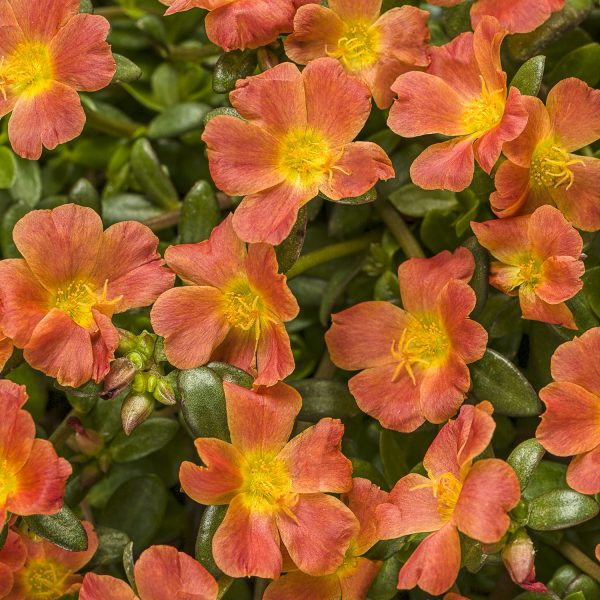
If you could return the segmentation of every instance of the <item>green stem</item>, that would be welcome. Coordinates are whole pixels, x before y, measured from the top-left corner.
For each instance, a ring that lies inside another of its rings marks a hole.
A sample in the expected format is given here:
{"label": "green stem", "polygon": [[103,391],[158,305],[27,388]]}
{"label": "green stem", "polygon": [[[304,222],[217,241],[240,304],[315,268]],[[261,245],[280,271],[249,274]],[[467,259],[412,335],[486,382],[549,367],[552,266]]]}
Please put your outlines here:
{"label": "green stem", "polygon": [[415,257],[424,257],[425,254],[419,243],[410,230],[400,215],[386,199],[380,199],[376,201],[375,206],[381,218],[397,241],[408,258]]}
{"label": "green stem", "polygon": [[588,575],[600,583],[600,566],[574,545],[563,539],[560,543],[556,545],[556,549],[575,566]]}
{"label": "green stem", "polygon": [[375,231],[356,239],[331,245],[326,247],[309,253],[300,257],[288,272],[286,273],[288,280],[293,278],[320,264],[326,263],[339,258],[357,253],[370,247],[370,245],[380,239],[382,232]]}
{"label": "green stem", "polygon": [[224,575],[218,580],[219,589],[217,597],[217,600],[221,600],[229,590],[234,581],[234,579],[228,576]]}
{"label": "green stem", "polygon": [[269,583],[269,580],[260,578],[255,578],[255,585],[254,589],[253,600],[262,600],[266,589]]}
{"label": "green stem", "polygon": [[167,229],[176,225],[179,223],[181,214],[181,209],[179,208],[167,212],[163,214],[144,221],[144,224],[154,231],[159,231]]}
{"label": "green stem", "polygon": [[73,433],[72,429],[69,427],[68,422],[71,417],[79,417],[84,416],[73,408],[66,416],[53,432],[48,439],[56,448],[66,441],[69,436]]}
{"label": "green stem", "polygon": [[206,44],[201,46],[171,46],[168,50],[168,55],[171,60],[193,62],[200,62],[209,57],[215,56],[221,53],[222,51],[219,47],[213,44]]}

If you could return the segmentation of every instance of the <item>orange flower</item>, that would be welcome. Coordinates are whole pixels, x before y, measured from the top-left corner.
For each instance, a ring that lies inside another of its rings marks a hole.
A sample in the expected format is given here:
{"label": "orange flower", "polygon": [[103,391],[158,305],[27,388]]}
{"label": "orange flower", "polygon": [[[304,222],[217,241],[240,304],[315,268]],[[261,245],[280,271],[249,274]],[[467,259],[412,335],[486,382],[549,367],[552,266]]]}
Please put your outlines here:
{"label": "orange flower", "polygon": [[9,135],[14,151],[25,158],[39,159],[43,146],[51,149],[78,136],[84,128],[85,116],[77,91],[95,91],[105,87],[111,82],[116,68],[106,37],[109,29],[109,23],[104,17],[87,14],[79,14],[80,0],[3,0],[0,7],[0,26],[2,33],[0,44],[0,117],[12,112],[8,128]]}
{"label": "orange flower", "polygon": [[0,260],[0,297],[3,308],[2,329],[18,348],[24,348],[24,358],[33,367],[57,379],[61,385],[77,387],[92,379],[98,383],[107,372],[120,337],[111,321],[112,315],[136,307],[148,306],[164,291],[173,285],[174,275],[162,267],[163,262],[156,251],[158,240],[147,227],[137,222],[122,222],[112,226],[104,232],[101,219],[92,209],[70,204],[50,210],[33,210],[16,224],[13,233],[14,242],[24,258]]}
{"label": "orange flower", "polygon": [[66,460],[58,457],[51,442],[35,438],[35,424],[30,414],[21,408],[27,400],[26,388],[5,380],[0,380],[0,403],[2,407],[2,419],[0,419],[0,464],[2,468],[0,475],[0,531],[5,524],[8,512],[15,515],[54,514],[60,510],[66,481],[71,473],[71,466]]}
{"label": "orange flower", "polygon": [[428,477],[412,473],[399,480],[389,494],[389,503],[378,506],[377,513],[379,535],[383,539],[391,539],[416,533],[433,532],[422,541],[399,572],[398,589],[409,589],[417,586],[434,596],[444,593],[454,584],[460,568],[461,558],[459,531],[473,539],[488,544],[499,542],[511,523],[507,512],[516,506],[520,498],[520,487],[516,474],[508,464],[497,459],[474,460],[490,443],[495,426],[490,402],[483,402],[476,406],[464,405],[457,419],[444,425],[432,443],[423,460]]}
{"label": "orange flower", "polygon": [[370,587],[382,563],[362,557],[378,540],[375,513],[377,506],[387,501],[388,494],[366,479],[354,478],[352,491],[347,496],[347,504],[359,521],[360,529],[351,541],[343,562],[332,574],[319,577],[311,576],[295,569],[270,584],[265,593],[264,600],[297,600],[301,598],[308,598],[334,600],[353,600],[365,598]]}
{"label": "orange flower", "polygon": [[320,57],[330,56],[338,59],[350,73],[356,74],[368,85],[378,107],[387,108],[392,104],[393,96],[391,86],[398,76],[417,67],[425,67],[430,63],[427,49],[429,34],[427,27],[428,12],[411,6],[395,7],[381,15],[381,0],[364,0],[358,3],[354,0],[330,0],[329,8],[313,3],[299,9],[294,20],[294,33],[285,39],[286,54],[297,63],[306,64]]}
{"label": "orange flower", "polygon": [[578,232],[569,224],[558,210],[549,206],[539,208],[531,215],[481,223],[471,222],[471,227],[481,244],[499,260],[491,263],[490,284],[508,295],[518,295],[524,318],[560,325],[573,329],[577,328],[572,313],[564,302],[573,297],[583,286],[581,279],[585,269],[581,257],[583,242]]}
{"label": "orange flower", "polygon": [[500,46],[507,33],[493,17],[485,17],[477,26],[474,33],[463,33],[444,46],[431,48],[431,63],[426,72],[413,71],[400,76],[391,88],[399,96],[390,111],[388,125],[396,133],[407,138],[436,133],[451,136],[451,140],[431,145],[413,162],[410,172],[413,183],[425,189],[446,189],[460,192],[472,182],[475,158],[484,171],[489,174],[499,157],[504,143],[517,137],[523,130],[527,122],[527,112],[523,106],[520,92],[512,86],[507,96],[507,79],[500,62]]}
{"label": "orange flower", "polygon": [[597,352],[600,348],[600,328],[596,327],[587,331],[582,335],[558,347],[552,356],[551,371],[554,381],[540,391],[540,397],[546,406],[536,433],[537,440],[551,453],[558,456],[568,456],[575,455],[567,470],[567,483],[574,489],[585,494],[595,494],[600,492],[600,472],[597,467],[600,456],[600,375],[596,363]]}
{"label": "orange flower", "polygon": [[[2,577],[0,568],[0,599],[13,600],[45,600],[57,598],[73,593],[80,589],[83,576],[75,574],[89,562],[96,551],[98,546],[98,539],[91,524],[84,521],[83,525],[88,537],[88,549],[81,552],[73,552],[65,550],[43,539],[36,539],[10,531],[12,549],[6,559],[8,564],[18,562],[20,567],[13,570],[12,575],[13,582],[11,587],[6,587],[3,595]],[[4,560],[0,552],[0,566]]]}
{"label": "orange flower", "polygon": [[467,318],[475,304],[475,294],[468,284],[474,272],[474,258],[468,250],[460,248],[453,254],[445,251],[429,259],[411,259],[401,264],[398,271],[403,309],[384,301],[364,302],[333,315],[333,325],[325,336],[332,360],[338,366],[347,370],[365,369],[350,380],[349,387],[361,409],[378,420],[384,427],[406,432],[413,431],[425,421],[442,423],[457,412],[470,386],[470,374],[466,365],[480,359],[485,351],[487,336],[484,327]]}
{"label": "orange flower", "polygon": [[88,573],[85,577],[78,600],[138,600],[166,600],[172,598],[184,598],[188,600],[217,600],[218,586],[214,578],[204,568],[201,564],[188,555],[169,546],[153,546],[142,553],[134,568],[134,574],[138,595],[123,581],[110,576],[104,576]]}
{"label": "orange flower", "polygon": [[251,244],[247,246],[235,235],[230,215],[212,232],[209,240],[195,244],[173,246],[167,249],[165,256],[168,265],[190,286],[173,288],[159,297],[151,312],[152,323],[156,333],[165,337],[165,352],[170,362],[178,368],[194,368],[211,360],[221,360],[257,374],[256,385],[271,385],[283,379],[293,371],[294,361],[284,322],[296,317],[299,310],[296,300],[286,284],[286,277],[278,273],[278,266],[274,249],[266,244]]}
{"label": "orange flower", "polygon": [[308,3],[315,3],[319,0],[159,0],[170,7],[164,14],[168,15],[194,8],[201,8],[209,11],[205,21],[206,32],[209,39],[227,51],[236,49],[255,48],[274,42],[281,33],[291,32],[294,15],[298,7]]}
{"label": "orange flower", "polygon": [[21,570],[24,565],[27,558],[27,550],[19,535],[14,531],[9,528],[4,545],[0,550],[0,599],[6,598],[13,588],[15,579],[15,573]]}
{"label": "orange flower", "polygon": [[234,215],[233,225],[240,238],[248,242],[280,243],[291,231],[300,207],[321,192],[333,200],[358,196],[372,188],[379,179],[390,179],[394,174],[390,160],[380,147],[370,142],[351,142],[364,126],[371,109],[369,89],[364,83],[347,73],[339,62],[331,58],[322,58],[311,62],[302,72],[292,63],[283,63],[257,76],[238,81],[236,88],[230,95],[231,103],[244,119],[221,115],[209,120],[202,138],[207,144],[210,169],[216,185],[227,194],[245,196]]}
{"label": "orange flower", "polygon": [[288,442],[302,399],[294,389],[282,383],[253,391],[225,382],[224,384],[231,443],[211,438],[196,439],[195,444],[205,468],[184,461],[180,469],[180,482],[185,493],[197,502],[210,505],[229,505],[225,518],[213,538],[213,555],[219,568],[232,577],[256,576],[266,578],[278,578],[282,568],[282,541],[294,563],[305,573],[318,576],[333,572],[341,565],[358,526],[355,516],[341,501],[323,492],[341,493],[349,491],[352,485],[350,461],[341,454],[340,445],[344,427],[339,420],[323,419]]}
{"label": "orange flower", "polygon": [[[485,15],[495,17],[509,33],[527,33],[536,29],[546,21],[552,13],[559,11],[563,8],[566,0],[511,0],[507,1],[491,0],[475,0],[470,10],[472,26],[476,27]],[[447,7],[460,4],[464,0],[428,0],[430,4]]]}
{"label": "orange flower", "polygon": [[506,144],[503,150],[509,159],[500,165],[495,177],[496,192],[491,195],[490,202],[495,213],[500,217],[506,217],[533,212],[538,206],[546,204],[556,205],[570,222],[579,229],[594,231],[600,229],[600,193],[597,183],[600,178],[600,159],[572,154],[576,150],[591,144],[600,137],[600,91],[591,88],[581,80],[570,78],[561,81],[549,92],[546,106],[537,98],[524,96],[522,100],[529,114],[529,120],[527,126],[518,138]]}

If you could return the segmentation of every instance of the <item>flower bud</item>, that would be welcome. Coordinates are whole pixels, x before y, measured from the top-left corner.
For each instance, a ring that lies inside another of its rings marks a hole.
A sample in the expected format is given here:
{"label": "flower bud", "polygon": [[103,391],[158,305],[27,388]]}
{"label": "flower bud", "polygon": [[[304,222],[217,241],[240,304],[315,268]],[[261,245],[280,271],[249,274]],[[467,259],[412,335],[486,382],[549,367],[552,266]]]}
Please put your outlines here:
{"label": "flower bud", "polygon": [[132,361],[128,358],[123,357],[115,360],[111,363],[110,369],[103,382],[103,390],[100,396],[103,399],[110,399],[116,397],[130,385],[136,373],[136,368]]}
{"label": "flower bud", "polygon": [[72,428],[75,432],[75,449],[88,456],[95,456],[103,449],[104,441],[101,435],[95,431],[84,427],[79,419],[75,417],[70,417],[67,422],[68,426]]}
{"label": "flower bud", "polygon": [[125,398],[121,410],[121,420],[124,431],[128,435],[138,426],[150,416],[154,408],[154,399],[149,393],[132,393]]}
{"label": "flower bud", "polygon": [[160,379],[157,383],[153,392],[154,398],[159,402],[166,405],[172,405],[176,404],[176,396],[175,391],[173,387],[168,381],[164,379]]}
{"label": "flower bud", "polygon": [[545,593],[547,590],[546,586],[542,583],[535,581],[535,568],[534,563],[535,549],[533,543],[527,534],[524,529],[520,529],[511,537],[502,552],[502,559],[513,581],[527,591]]}
{"label": "flower bud", "polygon": [[261,69],[261,71],[265,71],[274,67],[279,63],[279,61],[275,53],[268,49],[263,47],[259,49],[257,53],[258,63]]}

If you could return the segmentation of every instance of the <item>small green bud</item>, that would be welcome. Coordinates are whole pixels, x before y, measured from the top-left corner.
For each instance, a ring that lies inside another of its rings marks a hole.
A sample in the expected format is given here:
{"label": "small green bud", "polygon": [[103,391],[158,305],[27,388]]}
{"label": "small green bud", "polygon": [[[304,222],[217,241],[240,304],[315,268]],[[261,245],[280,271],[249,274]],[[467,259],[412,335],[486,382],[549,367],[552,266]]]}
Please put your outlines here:
{"label": "small green bud", "polygon": [[169,382],[164,379],[159,379],[153,391],[153,395],[156,400],[161,403],[167,405],[172,405],[176,404],[176,396],[175,391],[173,387]]}
{"label": "small green bud", "polygon": [[133,393],[125,398],[121,410],[121,420],[123,429],[128,436],[132,431],[149,417],[153,411],[154,407],[154,398],[150,395],[146,393]]}

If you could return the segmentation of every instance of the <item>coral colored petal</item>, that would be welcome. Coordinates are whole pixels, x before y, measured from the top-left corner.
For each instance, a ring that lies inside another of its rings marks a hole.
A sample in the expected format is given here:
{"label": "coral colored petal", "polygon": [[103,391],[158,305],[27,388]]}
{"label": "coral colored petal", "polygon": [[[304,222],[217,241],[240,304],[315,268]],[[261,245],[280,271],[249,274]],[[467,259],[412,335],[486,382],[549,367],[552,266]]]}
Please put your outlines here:
{"label": "coral colored petal", "polygon": [[480,223],[471,221],[471,227],[481,245],[487,249],[495,257],[507,265],[519,266],[520,258],[531,253],[531,244],[529,236],[529,227],[530,219],[529,215],[507,219],[486,221]]}
{"label": "coral colored petal", "polygon": [[35,95],[20,97],[14,106],[8,127],[9,138],[14,151],[22,157],[32,160],[36,160],[40,158],[43,146],[50,150],[79,136],[83,129],[85,122],[85,115],[78,94],[73,88],[55,81],[48,89]]}
{"label": "coral colored petal", "polygon": [[571,165],[570,169],[573,175],[573,183],[569,189],[563,186],[549,189],[550,195],[555,204],[570,222],[579,229],[587,231],[597,231],[600,227],[600,193],[597,183],[600,179],[600,159],[592,157],[570,155],[570,159],[582,162]]}
{"label": "coral colored petal", "polygon": [[0,400],[2,407],[2,419],[0,419],[0,464],[10,472],[17,472],[25,465],[30,455],[36,430],[31,415],[21,408],[27,400],[27,395],[24,386],[20,386],[7,380],[0,380]]}
{"label": "coral colored petal", "polygon": [[308,574],[318,576],[329,574],[341,565],[351,540],[358,532],[358,522],[350,510],[339,500],[331,496],[320,494],[301,494],[295,506],[291,507],[293,518],[281,510],[276,516],[277,524],[282,540],[292,559],[299,569]]}
{"label": "coral colored petal", "polygon": [[[550,452],[558,456],[568,456],[590,451],[600,445],[600,398],[577,384],[568,382],[553,382],[540,390],[540,397],[546,406],[546,410],[541,416],[541,421],[536,432],[536,439]],[[586,362],[590,362],[588,353]]]}
{"label": "coral colored petal", "polygon": [[378,536],[382,539],[394,539],[401,536],[417,533],[437,531],[443,527],[444,521],[438,511],[438,502],[433,493],[432,480],[416,473],[412,473],[400,479],[389,494],[388,502],[376,508]]}
{"label": "coral colored petal", "polygon": [[92,373],[91,377],[94,382],[99,383],[109,371],[110,363],[119,344],[120,338],[119,333],[109,317],[101,313],[97,309],[92,309],[93,318],[98,330],[91,334],[92,354]]}
{"label": "coral colored petal", "polygon": [[123,581],[107,575],[97,575],[94,573],[90,572],[85,575],[79,595],[79,600],[137,600],[137,597],[128,585]]}
{"label": "coral colored petal", "polygon": [[415,384],[404,369],[397,373],[398,365],[393,363],[368,369],[356,375],[349,382],[349,388],[361,410],[379,421],[385,428],[405,432],[411,432],[418,428],[425,420],[420,409],[420,391],[419,386],[422,376],[418,371],[414,373],[416,380]]}
{"label": "coral colored petal", "polygon": [[52,444],[45,440],[35,439],[29,460],[17,475],[17,488],[13,494],[8,497],[7,509],[17,515],[27,516],[35,514],[54,514],[61,509],[66,481],[72,471],[70,464],[64,459],[58,457]]}
{"label": "coral colored petal", "polygon": [[205,22],[207,35],[211,41],[220,46],[227,52],[236,49],[257,48],[273,42],[279,34],[291,31],[294,12],[293,6],[289,0],[239,0],[224,5],[207,14]]}
{"label": "coral colored petal", "polygon": [[381,567],[381,563],[364,558],[357,558],[355,569],[348,574],[341,576],[340,579],[343,600],[362,600],[367,597],[370,588]]}
{"label": "coral colored petal", "polygon": [[305,64],[318,58],[327,56],[327,51],[337,46],[338,41],[343,35],[344,28],[342,20],[336,15],[334,11],[317,4],[308,4],[298,10],[294,19],[294,32],[286,38],[284,43],[287,56],[296,63]]}
{"label": "coral colored petal", "polygon": [[533,292],[522,287],[519,290],[519,299],[523,318],[531,320],[539,321],[544,323],[560,325],[566,328],[573,329],[578,329],[572,313],[565,303],[553,304],[549,304],[545,302]]}
{"label": "coral colored petal", "polygon": [[[502,26],[495,18],[487,17],[483,17],[474,29],[473,44],[473,49],[478,67],[488,90],[492,92],[503,91],[506,89],[506,75],[502,68],[500,53],[501,45],[508,32]],[[526,120],[526,116],[523,125],[524,127]],[[514,88],[517,93],[519,92]]]}
{"label": "coral colored petal", "polygon": [[272,579],[278,577],[281,571],[282,561],[279,536],[274,517],[269,513],[251,512],[245,505],[240,495],[232,500],[225,518],[214,536],[212,545],[213,555],[218,566],[223,572],[232,577],[238,577],[254,576]]}
{"label": "coral colored petal", "polygon": [[416,68],[411,65],[408,65],[391,56],[380,56],[378,60],[369,68],[364,69],[361,73],[361,77],[369,87],[376,105],[383,110],[388,108],[392,105],[395,98],[395,93],[391,90],[392,86],[399,76]]}
{"label": "coral colored petal", "polygon": [[552,13],[558,11],[564,6],[565,0],[513,0],[509,3],[502,3],[495,0],[479,0],[471,7],[471,22],[475,28],[482,18],[489,15],[495,17],[511,33],[527,33],[533,31],[547,20]]}
{"label": "coral colored petal", "polygon": [[414,552],[400,570],[398,585],[399,589],[410,589],[416,586],[433,595],[440,595],[445,592],[454,584],[459,572],[461,560],[461,552],[459,536],[454,526],[447,525],[438,531],[432,534],[422,541]]}
{"label": "coral colored petal", "polygon": [[51,210],[35,210],[30,212],[17,222],[13,231],[13,238],[17,247],[35,276],[44,286],[51,290],[74,281],[86,281],[93,271],[103,239],[103,226],[99,215],[93,209],[72,204],[67,204]]}
{"label": "coral colored petal", "polygon": [[152,308],[151,315],[152,324],[155,332],[165,338],[164,349],[169,361],[178,368],[194,368],[208,362],[212,353],[224,339],[230,327],[222,314],[222,293],[215,288],[204,286],[190,286],[170,289],[159,297]]}
{"label": "coral colored petal", "polygon": [[567,481],[568,485],[580,493],[589,494],[595,494],[600,492],[600,446],[593,450],[575,457],[567,468]]}
{"label": "coral colored petal", "polygon": [[457,192],[465,189],[472,181],[474,170],[474,151],[472,138],[464,138],[460,137],[445,142],[429,145],[415,160],[410,167],[410,175],[413,183],[424,189],[444,189]]}
{"label": "coral colored petal", "polygon": [[21,536],[11,529],[8,529],[7,536],[3,547],[0,551],[0,566],[6,566],[12,571],[17,571],[23,567],[27,559],[27,549],[22,540]]}
{"label": "coral colored petal", "polygon": [[210,171],[213,179],[218,188],[231,195],[244,195],[259,192],[281,183],[285,177],[278,169],[278,161],[277,142],[272,135],[252,122],[228,115],[220,115],[208,121],[201,139],[207,144]]}
{"label": "coral colored petal", "polygon": [[332,361],[339,367],[348,370],[354,370],[389,364],[394,360],[391,353],[392,346],[398,342],[409,321],[409,317],[405,311],[388,302],[378,301],[369,301],[360,303],[332,316],[332,325],[325,337]]}
{"label": "coral colored petal", "polygon": [[58,2],[54,0],[41,0],[34,2],[27,0],[8,0],[20,27],[27,38],[43,41],[48,41],[73,17],[79,12],[80,8],[77,0],[62,0]]}
{"label": "coral colored petal", "polygon": [[566,220],[559,210],[550,206],[542,206],[533,213],[529,222],[529,231],[528,236],[533,250],[537,256],[543,260],[552,257],[569,257],[579,260],[583,247],[583,242],[580,235]]}
{"label": "coral colored petal", "polygon": [[356,142],[346,145],[340,158],[332,167],[332,177],[320,187],[327,197],[333,200],[338,200],[345,198],[357,197],[371,189],[380,180],[388,180],[394,177],[394,171],[391,161],[383,149],[376,144],[369,142]]}
{"label": "coral colored petal", "polygon": [[293,372],[295,365],[294,357],[292,351],[289,336],[285,327],[282,323],[267,322],[261,326],[261,333],[257,348],[256,361],[257,376],[255,380],[255,385],[274,385],[276,382],[284,379]]}
{"label": "coral colored petal", "polygon": [[24,358],[33,367],[56,379],[62,386],[79,387],[93,378],[95,364],[91,336],[89,331],[75,323],[66,313],[54,308],[41,320],[35,328],[30,339],[24,349]]}
{"label": "coral colored petal", "polygon": [[462,106],[462,99],[450,85],[440,77],[425,72],[411,71],[400,76],[392,86],[392,91],[396,93],[398,97],[391,109],[388,120],[389,127],[396,133],[404,137],[413,137],[431,133],[440,133],[452,136],[468,134],[469,130],[462,120],[464,110]]}
{"label": "coral colored petal", "polygon": [[491,208],[497,216],[501,218],[532,213],[537,207],[554,202],[545,187],[530,187],[530,175],[529,170],[507,160],[500,164],[495,176],[496,191],[491,194],[490,199]]}
{"label": "coral colored petal", "polygon": [[260,387],[250,390],[226,381],[224,387],[227,405],[227,416],[232,442],[237,449],[243,454],[250,452],[259,451],[270,453],[277,453],[283,448],[291,435],[295,419],[300,410],[302,401],[299,393],[293,388],[281,382],[271,387]]}
{"label": "coral colored petal", "polygon": [[540,283],[536,286],[535,291],[536,295],[549,304],[556,304],[567,300],[575,296],[583,288],[583,283],[580,278],[584,274],[585,268],[582,261],[576,259],[569,256],[555,256],[547,259],[542,266],[542,277]]}
{"label": "coral colored petal", "polygon": [[502,150],[509,160],[524,168],[529,168],[534,153],[539,143],[551,135],[552,126],[548,112],[542,101],[535,97],[529,96],[521,96],[521,103],[527,112],[528,116],[527,124],[519,136],[515,139],[506,143]]}
{"label": "coral colored petal", "polygon": [[461,532],[476,540],[486,543],[497,543],[506,532],[511,522],[507,513],[516,506],[520,498],[520,485],[514,470],[506,463],[498,459],[485,459],[475,463],[470,470],[463,484],[453,516],[453,521]]}
{"label": "coral colored petal", "polygon": [[486,348],[488,339],[488,334],[484,327],[474,320],[467,319],[453,329],[452,338],[452,344],[454,352],[461,357],[464,362],[469,364],[482,358]]}
{"label": "coral colored petal", "polygon": [[[252,125],[256,125],[266,130],[272,135],[279,138],[293,128],[302,128],[306,126],[307,118],[306,101],[302,75],[297,67],[291,63],[287,62],[278,65],[259,75],[238,81],[235,89],[230,95],[230,100],[232,104],[244,118],[249,119]],[[272,186],[267,185],[260,189],[265,189]]]}
{"label": "coral colored petal", "polygon": [[82,525],[85,529],[88,541],[88,548],[84,551],[76,552],[63,549],[47,541],[42,541],[45,558],[51,561],[54,561],[73,573],[78,571],[88,564],[98,549],[99,541],[92,524],[87,521],[82,521]]}
{"label": "coral colored petal", "polygon": [[338,61],[332,58],[322,58],[310,62],[302,73],[306,95],[307,117],[308,126],[313,129],[325,139],[331,148],[337,148],[351,142],[359,133],[363,127],[371,111],[370,92],[367,86],[362,81],[348,73]]}
{"label": "coral colored petal", "polygon": [[453,279],[468,283],[473,275],[475,267],[474,258],[470,251],[463,247],[460,247],[452,253],[448,251],[443,251],[430,258],[412,258],[402,263],[398,270],[399,281],[403,306],[410,313],[428,312],[436,309],[438,296],[446,284]]}
{"label": "coral colored petal", "polygon": [[287,443],[278,456],[286,465],[291,477],[293,491],[301,494],[321,492],[330,492],[337,493],[348,492],[352,487],[352,464],[341,452],[341,442],[344,431],[344,425],[338,419],[324,418],[315,425],[306,429]]}
{"label": "coral colored petal", "polygon": [[475,155],[477,161],[484,171],[489,174],[498,160],[500,156],[503,145],[508,141],[515,139],[523,130],[527,122],[528,114],[521,101],[522,97],[519,91],[515,88],[511,86],[500,124],[477,140],[474,147]]}
{"label": "coral colored petal", "polygon": [[568,78],[561,81],[549,92],[546,104],[557,140],[564,149],[568,151],[576,150],[588,145],[600,138],[600,91],[589,87],[585,82],[576,78]]}
{"label": "coral colored petal", "polygon": [[144,551],[135,565],[135,580],[140,597],[144,600],[163,600],[170,597],[185,598],[185,600],[216,600],[218,592],[218,586],[215,580],[204,568],[201,564],[188,555],[171,546],[155,545]]}
{"label": "coral colored petal", "polygon": [[239,451],[232,445],[221,440],[210,438],[200,438],[195,441],[195,446],[200,457],[206,466],[200,467],[190,462],[183,462],[180,467],[179,475],[181,486],[185,493],[199,504],[216,505],[226,504],[232,500],[243,483],[243,478],[241,472],[244,460]]}
{"label": "coral colored petal", "polygon": [[285,574],[268,585],[264,595],[264,600],[314,600],[317,598],[320,600],[339,600],[342,598],[339,578],[336,574],[319,577],[314,577],[298,571]]}
{"label": "coral colored petal", "polygon": [[354,478],[352,490],[347,494],[347,502],[350,509],[358,519],[360,526],[360,530],[356,540],[357,555],[362,555],[376,543],[379,539],[377,528],[376,511],[378,506],[388,501],[389,494],[381,489],[370,481],[363,478]]}
{"label": "coral colored petal", "polygon": [[589,356],[597,356],[600,351],[600,328],[592,328],[576,338],[559,346],[553,354],[551,362],[551,371],[553,379],[558,382],[571,382],[582,387],[600,397],[600,366],[597,361],[589,360]]}
{"label": "coral colored petal", "polygon": [[49,50],[53,57],[55,76],[57,80],[79,91],[96,91],[108,86],[111,82],[116,70],[116,65],[109,46],[106,40],[110,27],[109,23],[104,17],[87,14],[77,14],[66,25],[60,29],[49,45]]}
{"label": "coral colored petal", "polygon": [[245,197],[234,213],[233,220],[233,225],[238,237],[249,243],[262,242],[274,245],[280,244],[289,234],[296,220],[299,208],[318,194],[318,187],[298,187],[285,182],[265,191],[251,195]]}
{"label": "coral colored petal", "polygon": [[406,5],[387,10],[377,21],[375,26],[380,31],[382,52],[389,56],[393,56],[399,61],[407,65],[425,67],[429,64],[428,44],[430,36],[427,24],[430,12]]}
{"label": "coral colored petal", "polygon": [[359,20],[368,23],[374,23],[379,16],[381,10],[382,0],[331,0],[329,3],[330,8],[342,19],[345,21]]}
{"label": "coral colored petal", "polygon": [[245,262],[247,254],[246,245],[237,237],[232,224],[232,216],[228,215],[224,221],[213,229],[208,240],[198,243],[170,246],[165,253],[165,258],[170,268],[185,282],[222,288],[229,284],[231,280],[245,270]]}
{"label": "coral colored petal", "polygon": [[256,357],[259,340],[254,329],[246,330],[234,327],[230,329],[223,341],[211,354],[211,360],[230,364],[253,375],[256,375]]}

